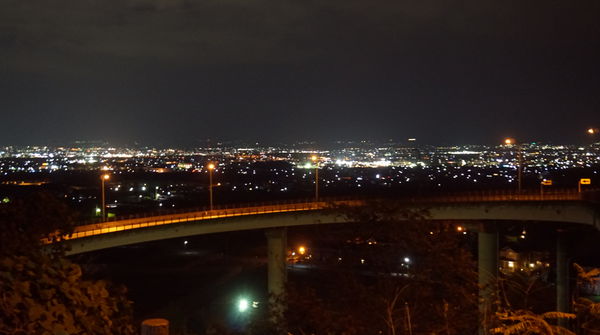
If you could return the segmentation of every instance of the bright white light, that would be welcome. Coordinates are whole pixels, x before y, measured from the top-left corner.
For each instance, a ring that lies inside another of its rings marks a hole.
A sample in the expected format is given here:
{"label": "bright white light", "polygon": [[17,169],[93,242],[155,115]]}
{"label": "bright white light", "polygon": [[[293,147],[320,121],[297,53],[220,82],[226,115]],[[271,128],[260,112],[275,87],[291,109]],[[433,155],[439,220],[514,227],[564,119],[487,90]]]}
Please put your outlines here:
{"label": "bright white light", "polygon": [[243,299],[243,298],[239,300],[238,304],[238,308],[239,312],[245,312],[249,307],[249,303],[247,299]]}
{"label": "bright white light", "polygon": [[410,263],[410,258],[409,257],[405,257],[404,260],[405,263]]}

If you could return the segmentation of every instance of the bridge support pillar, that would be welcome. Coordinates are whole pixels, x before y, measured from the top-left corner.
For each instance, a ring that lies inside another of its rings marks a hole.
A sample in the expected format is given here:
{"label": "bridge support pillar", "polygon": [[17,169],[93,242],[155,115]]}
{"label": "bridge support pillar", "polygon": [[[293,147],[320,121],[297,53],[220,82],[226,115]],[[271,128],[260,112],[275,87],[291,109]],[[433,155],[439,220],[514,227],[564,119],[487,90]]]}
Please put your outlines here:
{"label": "bridge support pillar", "polygon": [[268,286],[269,300],[272,310],[272,314],[275,319],[283,316],[283,312],[285,309],[285,285],[287,278],[286,264],[287,234],[287,230],[284,228],[274,228],[272,229],[266,230],[268,253]]}
{"label": "bridge support pillar", "polygon": [[480,300],[479,304],[480,318],[480,328],[479,335],[488,334],[486,326],[493,315],[494,310],[493,305],[496,288],[496,283],[498,268],[498,234],[495,225],[490,224],[488,225],[482,225],[478,234],[478,272],[479,292]]}
{"label": "bridge support pillar", "polygon": [[[566,232],[560,230],[557,232],[556,249],[556,310],[560,312],[569,312],[569,284],[568,280],[569,276],[569,267],[567,255],[568,243],[568,237]],[[566,320],[559,319],[559,324],[564,325]]]}

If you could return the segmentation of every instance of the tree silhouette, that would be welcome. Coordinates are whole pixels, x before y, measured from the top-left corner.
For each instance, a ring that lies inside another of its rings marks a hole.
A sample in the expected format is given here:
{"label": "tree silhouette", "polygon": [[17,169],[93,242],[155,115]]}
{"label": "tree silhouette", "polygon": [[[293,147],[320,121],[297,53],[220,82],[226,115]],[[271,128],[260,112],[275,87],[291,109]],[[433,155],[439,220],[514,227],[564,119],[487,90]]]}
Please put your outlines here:
{"label": "tree silhouette", "polygon": [[0,334],[120,334],[127,335],[135,333],[131,322],[132,304],[125,297],[125,288],[115,287],[104,281],[92,281],[82,279],[81,267],[65,258],[63,246],[59,243],[46,244],[42,240],[58,242],[73,229],[73,216],[66,205],[47,194],[33,194],[26,200],[18,200],[0,204]]}

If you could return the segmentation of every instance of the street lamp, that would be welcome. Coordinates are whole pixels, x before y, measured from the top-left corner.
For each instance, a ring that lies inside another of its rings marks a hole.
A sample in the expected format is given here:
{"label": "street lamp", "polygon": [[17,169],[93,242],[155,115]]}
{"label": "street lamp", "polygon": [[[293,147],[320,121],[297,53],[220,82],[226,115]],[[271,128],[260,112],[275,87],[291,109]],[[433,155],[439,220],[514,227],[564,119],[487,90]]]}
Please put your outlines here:
{"label": "street lamp", "polygon": [[304,255],[306,252],[306,247],[302,246],[301,245],[298,249],[298,253],[301,255]]}
{"label": "street lamp", "polygon": [[103,174],[101,177],[101,198],[102,204],[101,209],[102,221],[106,221],[106,207],[105,188],[105,181],[107,181],[111,178],[109,174]]}
{"label": "street lamp", "polygon": [[319,157],[317,155],[313,155],[312,154],[311,159],[315,165],[315,201],[318,202],[319,200],[319,174],[318,176],[319,168],[319,164],[318,166],[319,161]]}
{"label": "street lamp", "polygon": [[553,185],[553,181],[549,179],[543,179],[540,183],[540,195],[542,200],[543,200],[544,194],[544,186],[551,186]]}
{"label": "street lamp", "polygon": [[511,138],[507,138],[503,141],[507,146],[510,145],[515,145],[517,150],[517,167],[518,173],[517,177],[518,181],[518,193],[522,193],[522,185],[523,163],[523,159],[522,146],[519,142],[518,144],[515,139]]}
{"label": "street lamp", "polygon": [[580,178],[580,180],[578,182],[578,193],[581,193],[582,191],[582,186],[580,185],[591,185],[591,179],[589,178]]}
{"label": "street lamp", "polygon": [[600,133],[600,129],[591,127],[593,128],[588,128],[586,132],[589,137],[590,137],[592,145],[595,142],[598,137]]}
{"label": "street lamp", "polygon": [[209,202],[210,210],[213,210],[213,188],[212,175],[214,168],[215,170],[215,166],[213,163],[209,163],[207,166],[207,168],[209,172]]}
{"label": "street lamp", "polygon": [[244,314],[251,311],[251,308],[256,310],[259,306],[259,301],[250,300],[249,298],[245,297],[239,297],[236,304],[237,305],[237,309],[239,313]]}
{"label": "street lamp", "polygon": [[242,313],[247,311],[250,305],[248,300],[244,298],[241,298],[238,302],[238,311]]}

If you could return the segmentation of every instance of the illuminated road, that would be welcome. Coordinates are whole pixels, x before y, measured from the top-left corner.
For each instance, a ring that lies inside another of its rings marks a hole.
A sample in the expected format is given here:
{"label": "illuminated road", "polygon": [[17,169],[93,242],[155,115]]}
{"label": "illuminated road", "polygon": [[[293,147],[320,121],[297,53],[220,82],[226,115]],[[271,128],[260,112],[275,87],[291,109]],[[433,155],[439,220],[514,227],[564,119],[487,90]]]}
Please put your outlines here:
{"label": "illuminated road", "polygon": [[[233,231],[318,224],[349,222],[350,220],[339,211],[334,210],[339,207],[359,207],[367,204],[368,200],[333,200],[331,201],[285,203],[260,205],[209,210],[198,210],[178,213],[133,217],[77,226],[71,236],[67,237],[74,249],[71,253],[77,253],[124,245],[177,237]],[[561,222],[600,226],[600,214],[588,201],[583,201],[579,193],[557,193],[541,195],[537,194],[496,193],[479,193],[395,199],[395,204],[416,210],[427,210],[427,219],[436,220],[499,220]]]}
{"label": "illuminated road", "polygon": [[311,211],[322,210],[334,206],[345,205],[356,206],[365,202],[360,201],[342,201],[334,203],[324,202],[308,202],[285,204],[279,204],[234,208],[187,212],[181,213],[123,219],[94,224],[79,226],[75,228],[74,233],[67,239],[74,239],[109,233],[142,228],[180,223],[202,221],[244,216],[281,213]]}
{"label": "illuminated road", "polygon": [[[69,239],[74,239],[128,230],[180,223],[201,221],[244,216],[281,213],[315,211],[335,208],[342,206],[362,206],[366,204],[367,200],[341,200],[339,201],[303,202],[293,203],[277,203],[264,205],[210,210],[195,211],[121,219],[92,224],[77,226]],[[478,193],[401,199],[397,201],[403,204],[438,204],[479,203],[483,204],[493,202],[540,202],[581,201],[580,193],[565,193],[547,194],[543,196],[539,194],[520,194],[508,193],[484,194]]]}

